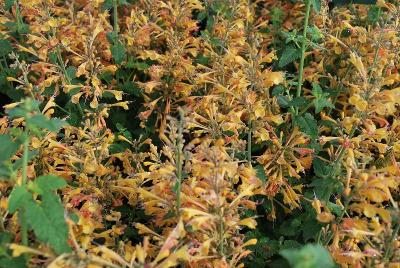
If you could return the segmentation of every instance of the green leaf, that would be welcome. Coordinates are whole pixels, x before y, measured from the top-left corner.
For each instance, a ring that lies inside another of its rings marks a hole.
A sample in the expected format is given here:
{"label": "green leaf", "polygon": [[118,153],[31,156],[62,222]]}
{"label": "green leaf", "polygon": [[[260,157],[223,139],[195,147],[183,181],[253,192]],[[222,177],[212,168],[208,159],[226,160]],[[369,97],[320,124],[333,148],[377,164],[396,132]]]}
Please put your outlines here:
{"label": "green leaf", "polygon": [[42,129],[46,129],[53,132],[57,132],[61,128],[67,124],[65,121],[56,118],[48,119],[45,115],[41,114],[37,114],[27,119],[27,120],[30,127],[34,127]]}
{"label": "green leaf", "polygon": [[196,64],[207,65],[208,65],[210,61],[210,57],[205,56],[202,54],[200,54],[196,57],[195,62]]}
{"label": "green leaf", "polygon": [[327,202],[326,204],[330,211],[331,211],[337,216],[341,215],[343,211],[342,207],[336,204],[331,202]]}
{"label": "green leaf", "polygon": [[79,216],[77,214],[73,213],[72,213],[68,215],[71,220],[75,223],[78,223],[79,221]]}
{"label": "green leaf", "polygon": [[103,12],[107,10],[109,10],[113,8],[113,0],[105,0],[102,5],[101,9]]}
{"label": "green leaf", "polygon": [[125,59],[126,55],[126,51],[125,47],[122,43],[118,42],[117,43],[111,46],[111,52],[113,57],[116,64],[121,64],[124,59]]}
{"label": "green leaf", "polygon": [[15,186],[12,191],[9,198],[8,205],[8,209],[11,214],[15,213],[17,209],[18,209],[24,206],[25,203],[31,198],[31,194],[27,191],[25,187],[21,186]]}
{"label": "green leaf", "polygon": [[7,10],[7,11],[11,9],[15,2],[15,0],[5,0],[5,10]]}
{"label": "green leaf", "polygon": [[314,213],[311,218],[308,214],[307,216],[309,216],[304,220],[301,228],[302,232],[303,241],[305,241],[305,242],[311,239],[316,239],[316,236],[323,226],[323,225],[319,223],[316,219],[316,214],[314,209],[312,208]]}
{"label": "green leaf", "polygon": [[325,107],[334,108],[334,105],[328,99],[329,95],[328,93],[324,93],[322,89],[319,84],[315,83],[313,83],[312,86],[312,94],[315,98],[313,101],[314,106],[315,108],[315,112],[316,114],[321,112]]}
{"label": "green leaf", "polygon": [[320,98],[324,96],[323,93],[323,91],[321,87],[318,83],[312,83],[312,95],[317,98]]}
{"label": "green leaf", "polygon": [[265,173],[264,168],[262,165],[258,165],[253,168],[256,170],[256,174],[259,179],[264,182],[266,182],[268,178],[267,177]]}
{"label": "green leaf", "polygon": [[299,127],[301,131],[309,136],[313,139],[316,139],[318,136],[318,130],[317,123],[314,117],[309,113],[307,113],[302,116],[299,116],[295,118],[295,124]]}
{"label": "green leaf", "polygon": [[68,227],[64,217],[64,209],[58,196],[51,193],[47,193],[42,196],[42,201],[40,204],[32,200],[26,204],[25,210],[27,215],[28,223],[32,228],[37,238],[41,241],[50,245],[58,255],[59,254],[72,251],[68,244]]}
{"label": "green leaf", "polygon": [[60,189],[66,186],[67,184],[64,179],[61,178],[56,176],[50,175],[39,176],[32,184],[32,187],[34,191],[40,194],[44,194],[55,190]]}
{"label": "green leaf", "polygon": [[127,68],[136,69],[142,71],[147,69],[150,68],[150,65],[145,62],[141,62],[137,61],[129,60],[126,65]]}
{"label": "green leaf", "polygon": [[281,244],[281,250],[290,250],[297,249],[301,247],[301,244],[298,242],[294,240],[285,240],[283,244],[282,246]]}
{"label": "green leaf", "polygon": [[309,104],[309,100],[304,97],[296,97],[294,98],[290,101],[289,101],[288,105],[294,107],[301,107],[299,108],[307,106]]}
{"label": "green leaf", "polygon": [[278,103],[281,108],[285,108],[289,107],[289,98],[286,96],[278,96],[277,99]]}
{"label": "green leaf", "polygon": [[285,87],[282,86],[282,85],[278,85],[274,87],[272,91],[272,96],[277,96],[281,94],[285,91]]}
{"label": "green leaf", "polygon": [[6,56],[13,51],[13,49],[10,41],[6,40],[0,40],[0,57],[4,57]]}
{"label": "green leaf", "polygon": [[320,0],[312,0],[312,5],[314,10],[318,13],[321,11],[321,5]]}
{"label": "green leaf", "polygon": [[278,63],[278,67],[281,68],[300,58],[301,54],[299,50],[293,46],[288,46],[283,51]]}
{"label": "green leaf", "polygon": [[26,263],[27,261],[25,256],[20,256],[15,258],[11,256],[5,256],[4,258],[0,258],[0,268],[11,268],[9,267],[16,268],[23,268],[28,267]]}
{"label": "green leaf", "polygon": [[21,256],[14,258],[12,255],[11,251],[8,246],[14,239],[14,235],[8,232],[0,232],[0,268],[23,268],[27,267],[26,262],[26,256]]}
{"label": "green leaf", "polygon": [[292,268],[317,268],[321,267],[328,268],[334,267],[334,263],[329,253],[325,248],[320,245],[307,244],[300,249],[289,249],[281,250],[280,253],[283,257],[287,259],[290,264]]}
{"label": "green leaf", "polygon": [[8,160],[16,153],[20,146],[20,143],[17,141],[19,140],[13,141],[11,136],[6,134],[3,135],[0,135],[0,141],[1,149],[0,158],[0,162],[6,161]]}
{"label": "green leaf", "polygon": [[315,109],[315,113],[317,114],[321,112],[325,107],[331,108],[335,108],[335,107],[328,99],[322,98],[316,98],[318,99],[314,99],[313,102]]}
{"label": "green leaf", "polygon": [[328,201],[333,194],[342,192],[343,191],[343,187],[342,183],[338,180],[333,178],[325,178],[321,179],[315,179],[309,186],[313,187],[313,191],[316,197],[321,200],[326,201]]}
{"label": "green leaf", "polygon": [[292,220],[287,220],[282,223],[279,227],[279,232],[283,235],[287,237],[292,237],[298,235],[298,232],[301,231],[301,221],[299,218],[295,218]]}

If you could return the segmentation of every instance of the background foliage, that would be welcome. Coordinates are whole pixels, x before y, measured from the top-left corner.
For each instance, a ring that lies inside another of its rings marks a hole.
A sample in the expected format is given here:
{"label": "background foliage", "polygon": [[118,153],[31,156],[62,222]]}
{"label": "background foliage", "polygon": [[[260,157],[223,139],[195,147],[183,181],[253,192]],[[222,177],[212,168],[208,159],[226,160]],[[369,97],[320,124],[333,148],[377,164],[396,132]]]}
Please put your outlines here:
{"label": "background foliage", "polygon": [[400,6],[398,0],[333,0],[253,0],[0,0],[0,267],[340,267],[400,267],[399,215],[400,153],[400,42]]}

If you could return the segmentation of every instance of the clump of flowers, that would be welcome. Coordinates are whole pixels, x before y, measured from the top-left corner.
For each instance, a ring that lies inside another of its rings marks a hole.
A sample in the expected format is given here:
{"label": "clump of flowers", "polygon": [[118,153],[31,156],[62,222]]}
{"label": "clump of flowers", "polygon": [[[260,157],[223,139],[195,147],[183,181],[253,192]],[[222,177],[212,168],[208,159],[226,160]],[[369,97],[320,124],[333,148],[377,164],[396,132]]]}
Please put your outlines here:
{"label": "clump of flowers", "polygon": [[392,0],[365,1],[356,0],[345,5],[343,1],[235,0],[65,0],[0,0],[0,248],[0,267],[246,267],[277,266],[287,261],[292,267],[334,267],[335,262],[342,267],[396,267],[400,265],[399,222],[400,97],[399,2]]}

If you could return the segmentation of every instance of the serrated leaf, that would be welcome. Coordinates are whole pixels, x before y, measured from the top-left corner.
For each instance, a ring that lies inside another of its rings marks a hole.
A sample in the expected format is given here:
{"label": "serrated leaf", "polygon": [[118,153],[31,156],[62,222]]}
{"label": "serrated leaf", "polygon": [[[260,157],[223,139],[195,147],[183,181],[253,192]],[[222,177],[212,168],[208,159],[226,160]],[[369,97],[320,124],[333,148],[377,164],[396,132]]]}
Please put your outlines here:
{"label": "serrated leaf", "polygon": [[329,268],[334,267],[334,263],[331,256],[327,250],[320,245],[316,245],[308,244],[299,249],[289,249],[281,250],[280,253],[283,257],[287,259],[290,264],[292,268],[313,268],[320,267]]}
{"label": "serrated leaf", "polygon": [[256,170],[257,179],[258,177],[261,181],[266,182],[268,178],[267,177],[265,173],[264,168],[262,165],[258,165],[253,168]]}
{"label": "serrated leaf", "polygon": [[140,70],[145,70],[151,67],[150,66],[150,65],[145,62],[133,61],[131,60],[127,62],[126,67],[129,68]]}
{"label": "serrated leaf", "polygon": [[287,96],[278,96],[277,99],[278,103],[281,108],[285,108],[289,107],[289,100]]}
{"label": "serrated leaf", "polygon": [[67,184],[64,179],[61,178],[56,176],[50,175],[45,175],[37,178],[36,179],[33,183],[34,185],[38,187],[34,187],[34,189],[38,189],[40,191],[39,194],[41,194],[53,191],[65,187]]}
{"label": "serrated leaf", "polygon": [[[323,225],[319,223],[316,219],[316,216],[314,213],[311,218],[311,215],[306,215],[308,216],[303,222],[301,229],[302,229],[302,233],[303,241],[306,242],[311,239],[315,239],[316,236],[323,226]],[[312,211],[315,213],[314,210]]]}
{"label": "serrated leaf", "polygon": [[272,96],[277,96],[281,94],[285,91],[285,87],[281,85],[278,85],[274,87],[272,91]]}
{"label": "serrated leaf", "polygon": [[285,48],[280,58],[278,63],[278,67],[280,68],[284,67],[294,61],[300,58],[301,53],[300,52],[298,49],[292,46],[289,46]]}
{"label": "serrated leaf", "polygon": [[309,113],[307,113],[302,116],[296,117],[295,120],[295,124],[299,127],[301,131],[309,136],[313,139],[316,139],[318,136],[318,130],[317,123],[314,117]]}
{"label": "serrated leaf", "polygon": [[328,99],[324,98],[316,98],[318,99],[314,99],[313,102],[315,108],[315,112],[316,114],[320,113],[323,109],[327,107],[330,108],[335,108],[335,107]]}
{"label": "serrated leaf", "polygon": [[296,97],[294,98],[290,101],[289,101],[288,105],[294,107],[305,107],[310,101],[304,97]]}
{"label": "serrated leaf", "polygon": [[117,43],[111,46],[111,52],[114,60],[116,64],[121,64],[124,59],[125,59],[126,55],[126,51],[125,47],[122,43],[118,42]]}
{"label": "serrated leaf", "polygon": [[66,122],[56,118],[48,119],[45,115],[41,114],[37,114],[27,119],[29,125],[38,128],[42,129],[46,129],[53,132],[57,132],[61,128],[67,124]]}
{"label": "serrated leaf", "polygon": [[109,10],[113,8],[113,0],[105,0],[102,5],[101,9],[103,12],[107,10]]}
{"label": "serrated leaf", "polygon": [[324,93],[320,85],[316,83],[313,83],[312,86],[312,94],[315,98],[313,101],[314,106],[315,108],[315,112],[316,114],[321,112],[325,107],[334,108],[334,105],[328,99],[329,95],[328,93]]}
{"label": "serrated leaf", "polygon": [[341,215],[343,211],[341,206],[340,206],[336,204],[331,202],[327,202],[327,206],[329,209],[330,210],[337,216]]}
{"label": "serrated leaf", "polygon": [[330,197],[334,194],[342,191],[343,187],[343,186],[339,180],[331,178],[325,178],[321,179],[315,179],[309,186],[313,187],[313,191],[316,197],[321,200],[326,201],[328,201]]}
{"label": "serrated leaf", "polygon": [[15,2],[15,0],[5,0],[5,10],[10,10],[14,4]]}
{"label": "serrated leaf", "polygon": [[32,228],[37,238],[41,241],[50,245],[58,255],[72,250],[68,244],[68,227],[64,217],[64,209],[58,196],[51,193],[49,193],[42,196],[42,201],[40,204],[32,200],[26,204],[26,208],[25,210],[27,215],[28,223]]}
{"label": "serrated leaf", "polygon": [[13,49],[10,41],[6,40],[0,40],[0,57],[4,57],[6,56],[13,51]]}
{"label": "serrated leaf", "polygon": [[6,134],[3,135],[0,135],[0,143],[1,147],[0,154],[0,162],[6,161],[10,159],[17,151],[19,149],[20,143],[17,141],[19,140],[13,141],[11,136]]}
{"label": "serrated leaf", "polygon": [[19,186],[15,186],[12,191],[9,198],[8,205],[8,211],[12,214],[16,212],[16,210],[24,206],[25,203],[31,198],[31,194],[27,191],[25,187]]}
{"label": "serrated leaf", "polygon": [[321,4],[320,0],[312,0],[312,5],[314,10],[318,13],[321,11]]}
{"label": "serrated leaf", "polygon": [[323,96],[323,91],[321,87],[318,83],[312,83],[312,95],[317,98],[319,98]]}
{"label": "serrated leaf", "polygon": [[314,172],[318,177],[322,177],[323,178],[329,175],[331,172],[333,168],[333,167],[325,162],[318,158],[314,158],[313,161],[313,166]]}

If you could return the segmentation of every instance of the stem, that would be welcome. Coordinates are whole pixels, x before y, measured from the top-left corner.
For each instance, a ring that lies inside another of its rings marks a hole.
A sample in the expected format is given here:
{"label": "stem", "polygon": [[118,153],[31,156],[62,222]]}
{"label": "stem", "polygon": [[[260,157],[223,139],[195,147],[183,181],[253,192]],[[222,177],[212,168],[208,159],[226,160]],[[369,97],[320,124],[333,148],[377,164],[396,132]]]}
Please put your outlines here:
{"label": "stem", "polygon": [[223,212],[223,208],[221,208],[220,211],[219,232],[219,241],[220,239],[219,247],[220,255],[223,256],[224,256],[224,225]]}
{"label": "stem", "polygon": [[18,1],[15,3],[16,7],[15,5],[16,11],[15,9],[16,13],[16,23],[17,33],[20,34],[21,30],[21,23],[20,23],[21,21],[19,5],[19,1]]}
{"label": "stem", "polygon": [[394,240],[398,237],[398,235],[400,228],[400,223],[398,223],[393,231],[390,241],[389,240],[387,244],[389,248],[386,251],[384,257],[384,263],[387,263],[389,261],[392,254],[392,244]]}
{"label": "stem", "polygon": [[115,38],[114,42],[115,44],[119,32],[118,19],[118,0],[113,0],[113,11],[114,29],[114,38]]}
{"label": "stem", "polygon": [[318,233],[317,242],[317,244],[320,244],[321,240],[320,242],[321,239],[322,231],[321,229]]}
{"label": "stem", "polygon": [[[307,35],[308,25],[311,8],[311,0],[306,0],[306,10],[304,22],[303,36],[301,48],[301,54],[299,70],[298,82],[296,96],[299,97],[301,96],[302,87],[303,75],[305,56],[307,39]],[[296,108],[296,113],[298,112],[298,108]]]}
{"label": "stem", "polygon": [[[24,139],[23,146],[22,167],[22,180],[21,185],[22,187],[26,187],[27,183],[27,171],[28,161],[29,145],[29,141],[28,126],[26,122],[24,134],[23,135]],[[23,209],[21,209],[20,214],[21,234],[22,244],[26,246],[28,246],[28,231],[26,219],[26,211]]]}
{"label": "stem", "polygon": [[247,157],[249,165],[250,166],[251,166],[252,148],[252,143],[251,145],[252,137],[252,123],[250,120],[249,125],[249,129],[247,137]]}
{"label": "stem", "polygon": [[27,173],[28,157],[28,153],[29,147],[28,149],[29,143],[29,137],[27,131],[28,130],[25,130],[24,137],[23,149],[22,166],[22,186],[25,186],[27,182]]}
{"label": "stem", "polygon": [[24,246],[28,246],[29,245],[28,240],[28,228],[26,220],[26,211],[23,209],[21,209],[20,214],[21,220],[20,218],[21,232],[21,239],[22,243]]}
{"label": "stem", "polygon": [[[62,71],[66,80],[69,85],[71,84],[71,81],[69,76],[66,70],[64,61],[62,57],[61,52],[59,47],[57,47],[57,56],[59,63],[61,66]],[[82,117],[84,117],[84,113],[81,105],[79,101],[77,104],[77,105],[79,112]]]}
{"label": "stem", "polygon": [[178,215],[180,214],[181,202],[181,194],[182,174],[182,162],[181,155],[182,157],[183,140],[182,142],[183,134],[183,122],[184,118],[183,113],[180,109],[180,120],[178,129],[178,133],[176,151],[176,161],[177,175],[176,173],[177,178],[176,185],[176,191],[177,205]]}

